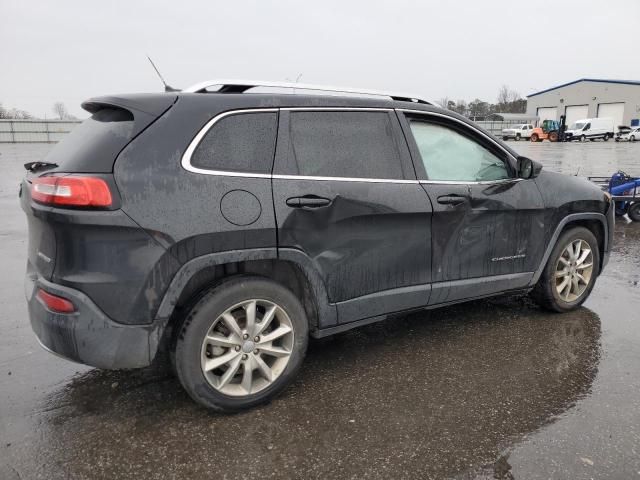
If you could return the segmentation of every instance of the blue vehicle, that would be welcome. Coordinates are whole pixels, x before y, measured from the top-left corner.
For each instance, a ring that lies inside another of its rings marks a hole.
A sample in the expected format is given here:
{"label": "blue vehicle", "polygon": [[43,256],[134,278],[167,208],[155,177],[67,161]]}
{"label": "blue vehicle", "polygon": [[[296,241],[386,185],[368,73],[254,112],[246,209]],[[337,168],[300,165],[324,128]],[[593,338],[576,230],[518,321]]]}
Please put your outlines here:
{"label": "blue vehicle", "polygon": [[616,207],[615,212],[617,216],[622,216],[628,214],[631,220],[640,222],[640,177],[633,177],[622,171],[618,171],[610,177],[588,177],[590,181],[594,182],[598,185],[605,191],[609,192],[615,202]]}

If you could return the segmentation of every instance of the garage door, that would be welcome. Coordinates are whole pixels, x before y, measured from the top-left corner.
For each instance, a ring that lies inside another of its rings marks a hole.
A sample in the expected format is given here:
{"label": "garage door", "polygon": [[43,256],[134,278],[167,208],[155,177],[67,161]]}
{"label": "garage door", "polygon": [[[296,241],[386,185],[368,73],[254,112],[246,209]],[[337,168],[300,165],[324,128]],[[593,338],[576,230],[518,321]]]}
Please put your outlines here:
{"label": "garage door", "polygon": [[566,119],[566,124],[569,126],[573,124],[576,120],[588,118],[588,105],[577,105],[573,106],[567,106],[565,111]]}
{"label": "garage door", "polygon": [[614,122],[614,128],[620,125],[623,125],[624,103],[609,103],[605,104],[598,104],[598,118],[613,118]]}
{"label": "garage door", "polygon": [[539,125],[545,120],[557,120],[557,107],[539,107],[537,110],[537,115],[539,118]]}

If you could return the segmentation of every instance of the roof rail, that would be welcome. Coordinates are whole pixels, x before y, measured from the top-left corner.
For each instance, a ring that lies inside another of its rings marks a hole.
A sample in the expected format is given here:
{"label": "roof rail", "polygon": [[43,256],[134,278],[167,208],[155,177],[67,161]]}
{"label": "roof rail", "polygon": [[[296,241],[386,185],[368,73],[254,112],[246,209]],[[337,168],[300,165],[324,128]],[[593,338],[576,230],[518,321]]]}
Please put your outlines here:
{"label": "roof rail", "polygon": [[393,93],[374,90],[365,90],[347,87],[340,87],[287,82],[278,82],[246,80],[217,79],[198,83],[182,90],[183,92],[198,93],[205,93],[209,87],[220,86],[214,93],[243,93],[253,88],[259,87],[282,88],[297,90],[311,90],[315,91],[377,96],[389,97],[394,100],[424,104],[433,105],[433,103],[422,99],[414,95]]}

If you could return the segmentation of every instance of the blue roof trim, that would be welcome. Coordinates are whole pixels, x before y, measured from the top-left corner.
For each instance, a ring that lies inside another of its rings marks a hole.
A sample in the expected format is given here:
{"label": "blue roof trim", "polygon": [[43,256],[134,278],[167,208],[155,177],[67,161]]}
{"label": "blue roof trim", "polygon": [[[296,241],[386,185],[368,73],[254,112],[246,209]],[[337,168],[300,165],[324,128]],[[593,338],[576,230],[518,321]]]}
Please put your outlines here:
{"label": "blue roof trim", "polygon": [[588,82],[608,83],[617,84],[640,85],[640,81],[628,80],[618,80],[600,79],[586,78],[582,78],[577,80],[556,86],[534,93],[526,96],[528,98],[542,94],[551,91],[578,83],[587,81]]}

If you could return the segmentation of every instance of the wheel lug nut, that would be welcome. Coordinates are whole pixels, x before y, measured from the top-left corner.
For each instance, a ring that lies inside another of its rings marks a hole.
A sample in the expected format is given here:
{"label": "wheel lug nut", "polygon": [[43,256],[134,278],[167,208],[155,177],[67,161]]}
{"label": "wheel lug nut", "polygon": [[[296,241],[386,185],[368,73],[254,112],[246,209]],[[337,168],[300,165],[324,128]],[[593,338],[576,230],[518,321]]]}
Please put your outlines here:
{"label": "wheel lug nut", "polygon": [[249,335],[245,333],[243,336],[243,340],[244,338],[245,340],[249,338]]}
{"label": "wheel lug nut", "polygon": [[254,339],[255,342],[259,342],[260,341],[260,337],[258,336],[257,335]]}
{"label": "wheel lug nut", "polygon": [[239,346],[235,346],[235,351],[240,351],[241,347]]}
{"label": "wheel lug nut", "polygon": [[246,360],[248,357],[248,355],[247,354],[243,354],[242,356],[242,360]]}
{"label": "wheel lug nut", "polygon": [[259,352],[259,349],[255,349],[253,353],[256,354],[260,353]]}

